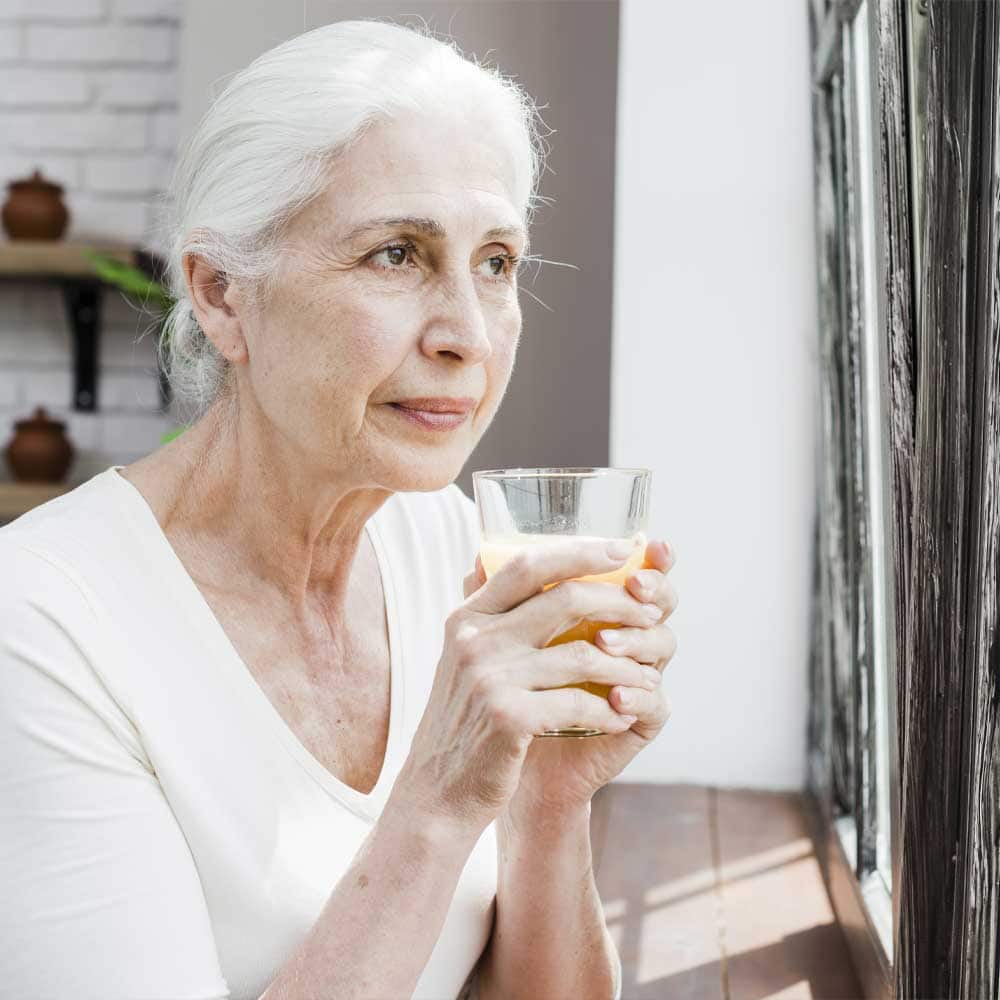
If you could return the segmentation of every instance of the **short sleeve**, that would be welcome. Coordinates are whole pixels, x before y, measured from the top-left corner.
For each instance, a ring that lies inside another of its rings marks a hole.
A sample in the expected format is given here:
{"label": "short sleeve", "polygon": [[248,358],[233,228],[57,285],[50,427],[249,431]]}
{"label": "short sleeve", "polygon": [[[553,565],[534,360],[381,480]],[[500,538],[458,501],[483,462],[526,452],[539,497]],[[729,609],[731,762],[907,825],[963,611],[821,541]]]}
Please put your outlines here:
{"label": "short sleeve", "polygon": [[46,553],[0,538],[0,883],[4,888],[4,904],[0,909],[0,998],[173,998],[177,1000],[221,1000],[229,995],[219,964],[205,900],[191,852],[143,749],[140,735],[102,678],[101,659],[109,655],[111,633],[75,573]]}

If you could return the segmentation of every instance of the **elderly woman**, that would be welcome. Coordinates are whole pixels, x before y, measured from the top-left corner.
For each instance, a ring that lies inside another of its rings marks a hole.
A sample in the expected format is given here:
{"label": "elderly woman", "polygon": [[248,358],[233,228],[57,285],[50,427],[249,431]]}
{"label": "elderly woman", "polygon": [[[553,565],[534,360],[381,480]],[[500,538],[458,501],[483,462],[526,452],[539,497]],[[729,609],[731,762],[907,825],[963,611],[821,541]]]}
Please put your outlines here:
{"label": "elderly woman", "polygon": [[[664,621],[675,605],[667,545],[654,541],[625,587],[571,579],[620,567],[625,554],[598,540],[561,551],[541,546],[486,579],[478,562],[476,508],[452,482],[495,415],[511,373],[521,326],[515,270],[524,251],[539,162],[533,106],[513,84],[428,35],[380,22],[343,22],[305,34],[268,52],[233,79],[199,126],[175,175],[172,274],[178,302],[167,328],[166,360],[175,389],[199,417],[180,438],[130,466],[114,466],[0,531],[0,758],[3,762],[0,945],[1,995],[20,998],[455,998],[609,998],[620,991],[620,967],[593,881],[588,823],[591,797],[657,735],[669,713],[658,681],[675,643]],[[545,646],[552,637],[584,618],[621,623],[615,643]],[[578,723],[606,731],[592,740],[533,740],[534,734]],[[608,699],[568,686],[584,680],[613,685]]]}

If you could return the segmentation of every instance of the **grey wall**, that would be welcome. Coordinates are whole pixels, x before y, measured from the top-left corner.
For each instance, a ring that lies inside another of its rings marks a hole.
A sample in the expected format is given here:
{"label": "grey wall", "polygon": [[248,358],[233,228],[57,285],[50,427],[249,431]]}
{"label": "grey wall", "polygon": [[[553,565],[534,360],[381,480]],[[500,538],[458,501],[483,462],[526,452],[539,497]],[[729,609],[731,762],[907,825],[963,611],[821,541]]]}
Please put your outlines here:
{"label": "grey wall", "polygon": [[[608,463],[616,94],[619,0],[478,0],[408,3],[375,0],[306,0],[302,3],[273,0],[186,0],[181,45],[181,135],[187,135],[227,77],[267,48],[297,33],[333,21],[361,17],[389,17],[402,22],[419,15],[435,30],[452,34],[464,52],[488,59],[523,85],[541,106],[546,124],[557,131],[548,139],[552,149],[540,192],[555,202],[539,209],[532,234],[533,252],[551,260],[573,263],[579,270],[543,264],[534,283],[530,266],[522,282],[523,336],[510,387],[495,421],[468,462],[458,483],[471,495],[471,470],[482,468],[547,465],[604,465]],[[550,312],[533,300],[528,290],[548,305]]]}

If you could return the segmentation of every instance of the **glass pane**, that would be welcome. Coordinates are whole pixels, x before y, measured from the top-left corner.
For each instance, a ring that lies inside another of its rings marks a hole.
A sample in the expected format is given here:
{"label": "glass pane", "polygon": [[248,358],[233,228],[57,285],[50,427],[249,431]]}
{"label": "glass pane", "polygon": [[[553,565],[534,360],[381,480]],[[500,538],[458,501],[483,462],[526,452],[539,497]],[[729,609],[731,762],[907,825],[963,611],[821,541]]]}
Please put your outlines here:
{"label": "glass pane", "polygon": [[875,731],[876,867],[889,887],[891,883],[889,729],[887,687],[891,677],[888,655],[887,631],[893,621],[885,604],[888,543],[884,497],[883,440],[886,424],[883,414],[885,401],[882,397],[879,340],[886,335],[879,325],[876,259],[877,248],[875,228],[882,216],[874,195],[876,181],[872,87],[870,75],[867,0],[863,0],[852,26],[853,55],[852,66],[858,131],[857,142],[860,205],[863,295],[862,345],[864,370],[865,429],[869,439],[865,442],[870,519],[873,638],[872,658],[875,694],[874,719]]}
{"label": "glass pane", "polygon": [[836,322],[830,333],[833,362],[830,367],[832,415],[831,460],[836,481],[831,500],[828,598],[831,606],[830,653],[832,698],[831,784],[834,815],[855,815],[855,665],[853,595],[851,586],[853,539],[852,515],[855,469],[854,429],[852,419],[853,383],[848,329],[850,308],[849,232],[850,223],[848,158],[843,84],[839,73],[832,75],[826,92],[833,139],[831,149],[835,204],[836,245],[830,262],[832,282],[837,298]]}
{"label": "glass pane", "polygon": [[845,504],[846,520],[845,589],[849,597],[848,618],[851,634],[849,670],[852,683],[852,718],[854,729],[853,816],[857,825],[855,871],[859,879],[875,865],[875,802],[872,639],[870,552],[871,525],[868,517],[869,473],[867,462],[868,432],[865,349],[865,303],[862,234],[863,221],[859,182],[857,103],[855,93],[853,41],[850,24],[844,24],[841,42],[841,65],[844,69],[842,89],[846,178],[844,253],[843,367],[846,391],[844,404],[846,436],[844,461],[850,475]]}

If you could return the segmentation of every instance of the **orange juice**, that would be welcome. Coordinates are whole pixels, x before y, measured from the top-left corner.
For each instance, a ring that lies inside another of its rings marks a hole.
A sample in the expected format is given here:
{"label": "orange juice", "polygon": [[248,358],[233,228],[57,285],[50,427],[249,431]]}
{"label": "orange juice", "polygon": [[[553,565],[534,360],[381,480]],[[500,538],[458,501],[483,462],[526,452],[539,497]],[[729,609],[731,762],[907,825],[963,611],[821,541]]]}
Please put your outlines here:
{"label": "orange juice", "polygon": [[[490,576],[518,551],[526,547],[570,538],[581,541],[592,541],[594,536],[557,536],[541,534],[518,534],[481,542],[480,555],[486,577]],[[582,576],[577,580],[617,583],[624,586],[627,577],[642,566],[644,559],[646,539],[641,532],[631,539],[635,545],[635,549],[622,566],[609,572]],[[546,648],[583,639],[593,644],[598,631],[607,628],[619,628],[621,624],[588,620],[584,620],[546,643]],[[592,682],[582,682],[568,687],[578,687],[607,699],[610,689],[608,685]],[[557,584],[547,584],[543,589],[547,590]]]}

